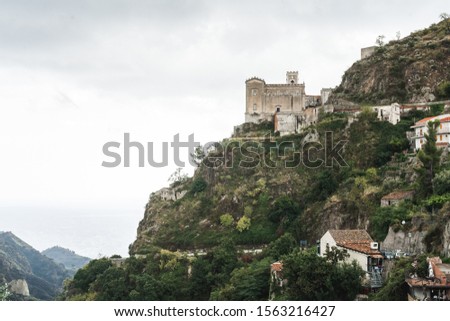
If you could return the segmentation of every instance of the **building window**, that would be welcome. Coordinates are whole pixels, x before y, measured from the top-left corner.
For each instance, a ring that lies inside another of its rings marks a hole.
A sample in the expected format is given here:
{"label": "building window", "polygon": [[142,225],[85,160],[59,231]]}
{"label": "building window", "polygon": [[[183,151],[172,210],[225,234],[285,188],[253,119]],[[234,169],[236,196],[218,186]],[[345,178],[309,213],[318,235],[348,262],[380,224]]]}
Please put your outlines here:
{"label": "building window", "polygon": [[444,128],[443,127],[442,122],[440,125],[440,129]]}
{"label": "building window", "polygon": [[422,129],[420,129],[420,136],[424,135],[423,134]]}
{"label": "building window", "polygon": [[252,96],[256,96],[258,94],[258,90],[256,89],[252,89]]}
{"label": "building window", "polygon": [[443,139],[443,135],[441,133],[440,137],[440,141],[444,140]]}
{"label": "building window", "polygon": [[253,104],[253,111],[256,111],[257,109],[257,104]]}
{"label": "building window", "polygon": [[420,140],[420,144],[422,145],[423,144],[423,140],[421,138]]}

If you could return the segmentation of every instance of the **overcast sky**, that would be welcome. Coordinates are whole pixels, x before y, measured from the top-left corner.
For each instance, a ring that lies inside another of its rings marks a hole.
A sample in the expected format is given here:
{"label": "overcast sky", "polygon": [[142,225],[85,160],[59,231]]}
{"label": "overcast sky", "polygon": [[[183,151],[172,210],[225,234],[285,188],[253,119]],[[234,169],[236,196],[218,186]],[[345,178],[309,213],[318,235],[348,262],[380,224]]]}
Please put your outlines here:
{"label": "overcast sky", "polygon": [[[176,168],[173,164],[166,168],[137,167],[137,162],[130,168],[105,168],[100,165],[106,158],[102,152],[102,145],[109,141],[123,142],[124,132],[130,133],[132,139],[143,143],[154,142],[158,150],[162,141],[170,141],[177,132],[183,140],[193,132],[197,141],[204,142],[221,139],[231,134],[233,126],[243,122],[245,103],[244,80],[256,75],[271,83],[284,83],[286,70],[299,70],[300,81],[305,81],[307,94],[318,94],[321,88],[338,86],[343,73],[360,56],[360,48],[373,45],[377,36],[383,34],[387,40],[394,39],[397,31],[403,36],[438,21],[439,14],[449,10],[447,1],[334,1],[330,0],[290,1],[193,1],[43,0],[39,1],[3,0],[0,5],[0,230],[11,230],[39,249],[55,244],[69,246],[85,255],[124,253],[132,240],[149,194],[167,184],[167,178]],[[78,217],[85,217],[122,217],[110,228],[87,233],[89,220],[81,219],[76,223],[64,217]],[[81,246],[80,238],[89,239],[96,240],[93,246]],[[70,230],[61,238],[61,225]],[[40,226],[41,232],[34,231],[32,226]]]}

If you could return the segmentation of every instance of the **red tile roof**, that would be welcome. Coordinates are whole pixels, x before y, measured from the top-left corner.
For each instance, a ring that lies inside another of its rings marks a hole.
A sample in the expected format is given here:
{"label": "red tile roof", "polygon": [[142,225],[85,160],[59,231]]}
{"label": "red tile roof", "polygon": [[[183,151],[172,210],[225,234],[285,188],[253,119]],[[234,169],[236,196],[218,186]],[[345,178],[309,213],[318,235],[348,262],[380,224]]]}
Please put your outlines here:
{"label": "red tile roof", "polygon": [[382,200],[400,200],[408,198],[413,196],[414,195],[414,191],[396,191],[382,197]]}
{"label": "red tile roof", "polygon": [[366,254],[375,257],[382,257],[380,252],[376,249],[371,249],[371,244],[373,241],[369,234],[368,234],[366,230],[329,230],[329,232],[335,241],[338,246],[351,250]]}
{"label": "red tile roof", "polygon": [[367,241],[371,242],[373,241],[369,234],[368,234],[366,230],[329,230],[329,232],[333,238],[337,243],[339,242],[343,243],[344,242],[358,242]]}
{"label": "red tile roof", "polygon": [[435,118],[435,116],[431,116],[433,117],[427,117],[418,121],[418,122],[415,123],[418,124],[420,123],[421,124],[429,121]]}
{"label": "red tile roof", "polygon": [[276,262],[271,264],[271,270],[274,271],[278,272],[282,271],[283,265],[283,263],[278,261]]}

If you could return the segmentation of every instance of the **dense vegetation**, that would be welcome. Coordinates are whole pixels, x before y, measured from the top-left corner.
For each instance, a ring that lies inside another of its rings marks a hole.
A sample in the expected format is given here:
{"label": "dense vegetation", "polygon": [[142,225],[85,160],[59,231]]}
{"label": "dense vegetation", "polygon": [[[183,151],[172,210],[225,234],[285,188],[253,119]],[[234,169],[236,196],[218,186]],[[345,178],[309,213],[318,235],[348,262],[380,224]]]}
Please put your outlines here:
{"label": "dense vegetation", "polygon": [[355,264],[343,264],[317,256],[314,250],[299,250],[292,235],[286,234],[273,243],[261,254],[255,257],[239,253],[231,240],[225,240],[205,256],[190,258],[178,252],[161,251],[153,253],[145,258],[127,258],[125,265],[120,267],[114,266],[107,258],[92,261],[85,267],[77,272],[73,280],[67,283],[65,294],[62,298],[72,300],[265,300],[269,299],[270,283],[269,265],[279,256],[285,263],[285,275],[291,281],[285,288],[274,289],[278,291],[277,299],[317,300],[353,300],[359,290],[363,274],[361,268]]}
{"label": "dense vegetation", "polygon": [[[414,218],[418,218],[430,232],[425,239],[429,252],[439,253],[442,248],[442,234],[439,227],[446,223],[449,204],[447,196],[450,168],[447,158],[432,146],[425,145],[418,157],[409,151],[406,133],[415,120],[431,115],[434,111],[426,112],[413,111],[396,125],[378,121],[373,113],[366,109],[350,126],[346,114],[322,115],[319,123],[309,130],[321,140],[326,139],[326,132],[332,129],[336,139],[347,139],[348,143],[343,153],[347,166],[308,168],[304,166],[285,168],[277,163],[279,159],[270,157],[276,166],[268,168],[264,166],[244,167],[235,166],[214,168],[205,166],[208,157],[197,155],[200,166],[192,179],[178,173],[173,183],[176,187],[189,190],[183,198],[175,201],[166,201],[156,196],[152,197],[146,209],[146,216],[140,227],[140,237],[130,250],[140,255],[127,259],[122,266],[116,266],[108,259],[93,260],[76,274],[73,280],[67,283],[63,299],[70,300],[267,300],[271,291],[269,265],[278,260],[284,261],[284,275],[289,281],[286,287],[277,291],[276,299],[317,300],[353,300],[360,289],[362,271],[354,264],[338,264],[336,259],[318,257],[313,250],[299,250],[299,244],[313,244],[337,217],[341,220],[339,228],[362,228],[369,221],[369,231],[376,240],[383,240],[390,226],[396,230],[410,228]],[[392,278],[374,299],[403,299],[404,290],[400,275],[404,275],[404,263],[399,263],[392,274]],[[380,197],[397,189],[417,191],[414,199],[392,207],[380,207]],[[245,156],[216,150],[214,156],[241,161]],[[288,136],[294,146],[300,146],[307,134]],[[249,247],[264,248],[261,254],[244,252]],[[204,247],[207,254],[192,256],[188,254]],[[257,154],[262,159],[273,155],[263,149]],[[433,181],[431,191],[428,184],[418,183],[424,180]],[[291,156],[287,148],[280,153],[284,157]],[[426,169],[434,160],[433,173]],[[319,151],[315,156],[324,157]],[[279,143],[285,138],[276,138]],[[409,222],[405,227],[401,221]],[[433,145],[433,139],[426,143]]]}

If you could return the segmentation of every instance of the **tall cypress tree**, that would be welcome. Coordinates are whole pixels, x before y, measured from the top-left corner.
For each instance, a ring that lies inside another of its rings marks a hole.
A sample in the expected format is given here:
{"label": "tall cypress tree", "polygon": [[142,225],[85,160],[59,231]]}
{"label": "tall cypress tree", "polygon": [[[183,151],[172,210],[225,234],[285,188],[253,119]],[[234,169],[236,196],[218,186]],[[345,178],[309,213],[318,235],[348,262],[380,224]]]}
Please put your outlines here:
{"label": "tall cypress tree", "polygon": [[438,149],[436,145],[437,135],[437,129],[441,123],[439,120],[431,121],[427,124],[428,129],[428,133],[424,134],[426,141],[418,153],[418,159],[422,162],[422,167],[417,170],[419,175],[419,192],[421,196],[425,197],[429,195],[434,193],[433,183],[433,179],[436,173],[438,172],[440,163],[440,158],[442,150]]}

